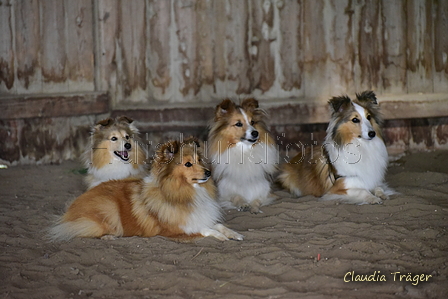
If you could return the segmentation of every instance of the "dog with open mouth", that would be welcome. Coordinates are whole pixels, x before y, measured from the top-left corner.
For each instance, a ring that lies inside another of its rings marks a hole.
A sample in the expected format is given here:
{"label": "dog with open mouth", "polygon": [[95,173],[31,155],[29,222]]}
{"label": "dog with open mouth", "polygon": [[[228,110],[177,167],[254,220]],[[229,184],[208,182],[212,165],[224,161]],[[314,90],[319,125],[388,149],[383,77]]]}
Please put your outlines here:
{"label": "dog with open mouth", "polygon": [[88,190],[106,181],[130,178],[143,178],[147,173],[147,152],[139,138],[139,131],[134,124],[132,119],[124,116],[113,118],[108,118],[100,121],[93,127],[91,135],[91,142],[84,154],[84,163],[87,168],[87,175],[85,180]]}

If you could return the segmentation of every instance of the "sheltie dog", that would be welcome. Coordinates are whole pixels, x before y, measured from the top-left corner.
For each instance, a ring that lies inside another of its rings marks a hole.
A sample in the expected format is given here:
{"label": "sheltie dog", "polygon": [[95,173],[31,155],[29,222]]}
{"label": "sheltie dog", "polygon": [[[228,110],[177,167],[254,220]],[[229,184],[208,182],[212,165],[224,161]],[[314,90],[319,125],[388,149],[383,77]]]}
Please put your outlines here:
{"label": "sheltie dog", "polygon": [[208,136],[209,150],[212,161],[213,177],[217,183],[219,199],[223,207],[230,209],[235,208],[241,211],[260,212],[260,207],[271,203],[276,197],[270,193],[272,176],[277,169],[277,161],[278,157],[277,150],[272,137],[268,130],[265,122],[267,115],[265,111],[259,108],[258,100],[250,98],[244,100],[241,105],[237,105],[229,99],[225,99],[216,107],[214,119]]}
{"label": "sheltie dog", "polygon": [[124,116],[113,119],[109,118],[100,121],[93,127],[91,135],[91,143],[84,153],[84,163],[87,168],[87,174],[85,182],[89,189],[94,187],[105,181],[129,178],[141,178],[147,174],[147,167],[146,160],[147,152],[143,147],[138,136],[139,132],[133,123],[133,120]]}
{"label": "sheltie dog", "polygon": [[373,91],[365,91],[360,94],[356,94],[356,100],[351,100],[348,96],[334,97],[328,101],[332,114],[327,131],[325,143],[321,148],[307,149],[293,158],[289,163],[282,165],[279,180],[285,188],[297,196],[312,195],[320,197],[325,200],[337,200],[341,202],[356,204],[380,204],[394,192],[385,185],[384,178],[388,163],[388,154],[383,139],[381,130],[382,118],[379,112],[376,96]]}
{"label": "sheltie dog", "polygon": [[156,154],[153,166],[149,175],[143,179],[112,180],[101,184],[89,190],[80,196],[71,204],[55,226],[50,229],[49,236],[51,240],[68,240],[75,237],[88,237],[110,239],[133,236],[150,237],[158,235],[179,240],[189,240],[201,237],[212,236],[220,240],[226,240],[231,239],[242,240],[243,236],[217,222],[221,219],[221,209],[215,198],[215,186],[209,170],[205,168],[201,153],[198,148],[198,142],[194,139],[188,139],[183,143],[172,141],[161,145]]}

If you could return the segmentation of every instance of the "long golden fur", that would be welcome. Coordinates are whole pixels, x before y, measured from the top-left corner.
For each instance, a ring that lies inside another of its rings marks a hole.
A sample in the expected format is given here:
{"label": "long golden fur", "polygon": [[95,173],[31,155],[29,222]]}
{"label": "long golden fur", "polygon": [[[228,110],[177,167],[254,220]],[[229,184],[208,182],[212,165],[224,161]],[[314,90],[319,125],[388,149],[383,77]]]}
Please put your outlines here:
{"label": "long golden fur", "polygon": [[103,183],[89,190],[78,198],[72,203],[56,225],[49,230],[50,238],[54,240],[66,240],[76,237],[87,237],[100,238],[136,236],[149,237],[158,235],[180,240],[187,240],[207,236],[212,236],[222,240],[233,239],[242,240],[243,236],[229,229],[218,223],[221,217],[221,210],[215,199],[215,187],[209,171],[202,161],[202,154],[199,150],[197,141],[189,139],[182,143],[171,141],[163,144],[156,153],[156,157],[150,175],[144,179],[136,179],[114,180]]}

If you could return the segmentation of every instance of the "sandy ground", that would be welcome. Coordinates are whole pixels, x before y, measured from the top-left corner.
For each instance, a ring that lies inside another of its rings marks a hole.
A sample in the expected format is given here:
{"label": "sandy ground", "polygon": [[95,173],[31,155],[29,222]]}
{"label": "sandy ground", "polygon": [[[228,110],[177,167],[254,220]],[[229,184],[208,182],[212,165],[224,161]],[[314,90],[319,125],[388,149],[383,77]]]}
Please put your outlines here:
{"label": "sandy ground", "polygon": [[[388,183],[402,193],[381,205],[340,205],[330,202],[319,202],[313,197],[293,198],[282,190],[275,192],[283,198],[271,206],[263,208],[264,213],[255,215],[234,211],[226,212],[226,225],[246,236],[246,240],[221,242],[210,238],[184,244],[157,237],[147,239],[135,237],[108,241],[93,239],[77,239],[69,242],[49,243],[44,240],[44,232],[56,215],[60,215],[64,210],[66,203],[82,193],[84,189],[78,163],[68,162],[61,165],[14,167],[0,170],[0,298],[287,298],[446,298],[448,291],[448,240],[447,236],[448,214],[448,151],[407,155],[389,168]],[[387,281],[353,282],[357,275],[373,275],[371,279]],[[420,274],[427,274],[422,281],[405,281],[409,278],[422,280]]]}

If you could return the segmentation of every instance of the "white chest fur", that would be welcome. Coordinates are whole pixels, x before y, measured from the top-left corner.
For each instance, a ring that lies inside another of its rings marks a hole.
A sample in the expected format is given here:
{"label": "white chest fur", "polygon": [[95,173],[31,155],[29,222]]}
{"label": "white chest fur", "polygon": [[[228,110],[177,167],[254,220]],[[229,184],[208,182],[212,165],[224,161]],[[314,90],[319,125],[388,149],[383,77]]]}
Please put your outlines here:
{"label": "white chest fur", "polygon": [[345,177],[350,177],[357,178],[357,186],[345,186],[348,188],[356,187],[360,188],[364,188],[368,190],[372,190],[383,182],[388,162],[388,156],[385,144],[379,137],[370,140],[366,140],[361,138],[355,139],[350,143],[341,147],[337,147],[331,142],[327,142],[326,147],[330,157],[330,161],[336,168],[338,175]]}
{"label": "white chest fur", "polygon": [[96,186],[103,182],[111,180],[117,180],[124,179],[128,177],[138,176],[142,171],[142,165],[137,166],[139,167],[134,168],[134,164],[128,163],[124,163],[120,161],[114,161],[113,163],[107,164],[101,168],[97,168],[92,166],[89,167],[88,172],[93,178],[92,187]]}
{"label": "white chest fur", "polygon": [[[270,177],[276,170],[276,166],[278,163],[278,154],[275,146],[261,143],[254,146],[247,145],[243,142],[239,142],[233,147],[220,154],[213,155],[213,177],[217,183],[220,200],[226,202],[231,197],[237,195],[242,197],[249,203],[256,199],[262,200],[268,197],[270,190]],[[222,205],[228,209],[232,206]]]}
{"label": "white chest fur", "polygon": [[210,197],[206,189],[198,184],[194,185],[196,194],[193,204],[193,210],[190,215],[189,215],[185,225],[181,227],[187,234],[199,233],[205,228],[211,228],[220,220],[221,216],[221,211],[220,207],[214,198]]}

